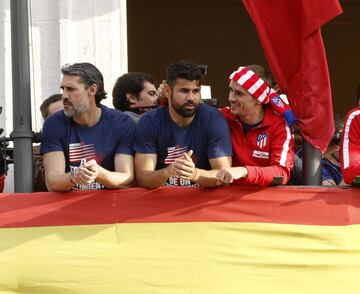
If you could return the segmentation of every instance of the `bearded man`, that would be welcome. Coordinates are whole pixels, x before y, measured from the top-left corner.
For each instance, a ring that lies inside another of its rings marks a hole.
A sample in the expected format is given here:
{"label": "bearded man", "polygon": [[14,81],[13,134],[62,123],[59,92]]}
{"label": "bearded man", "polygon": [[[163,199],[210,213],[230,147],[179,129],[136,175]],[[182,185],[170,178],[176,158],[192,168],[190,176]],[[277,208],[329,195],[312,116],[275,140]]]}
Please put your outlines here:
{"label": "bearded man", "polygon": [[61,70],[63,77],[61,82],[63,109],[48,118],[44,124],[41,151],[44,155],[45,178],[48,191],[69,191],[73,189],[94,189],[126,187],[131,184],[134,178],[132,148],[134,137],[135,125],[130,117],[116,110],[107,108],[99,103],[106,97],[102,74],[95,66],[89,63],[77,63],[63,66]]}
{"label": "bearded man", "polygon": [[135,142],[135,171],[137,184],[143,187],[154,188],[164,185],[177,186],[216,186],[220,183],[216,178],[217,170],[231,166],[231,159],[232,151],[229,130],[225,120],[219,111],[201,102],[200,88],[203,75],[201,67],[188,61],[180,61],[167,66],[167,79],[163,92],[168,101],[167,105],[158,108],[143,115],[136,127]]}

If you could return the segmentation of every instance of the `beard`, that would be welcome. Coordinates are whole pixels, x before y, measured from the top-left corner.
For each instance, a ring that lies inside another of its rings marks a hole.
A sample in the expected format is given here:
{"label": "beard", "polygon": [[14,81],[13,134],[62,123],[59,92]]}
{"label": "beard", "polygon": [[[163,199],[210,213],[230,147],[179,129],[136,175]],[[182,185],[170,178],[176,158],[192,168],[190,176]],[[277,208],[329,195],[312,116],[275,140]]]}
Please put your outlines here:
{"label": "beard", "polygon": [[82,115],[83,114],[89,111],[89,107],[88,103],[84,102],[85,103],[75,106],[69,101],[65,100],[64,99],[64,104],[71,105],[72,107],[73,108],[65,109],[64,107],[64,113],[67,117],[71,118]]}
{"label": "beard", "polygon": [[[196,113],[200,104],[196,104],[198,103],[188,101],[182,104],[181,105],[175,102],[173,98],[171,100],[171,105],[174,110],[181,116],[185,118],[193,117]],[[193,106],[193,108],[191,109],[187,109],[186,107],[188,106]]]}

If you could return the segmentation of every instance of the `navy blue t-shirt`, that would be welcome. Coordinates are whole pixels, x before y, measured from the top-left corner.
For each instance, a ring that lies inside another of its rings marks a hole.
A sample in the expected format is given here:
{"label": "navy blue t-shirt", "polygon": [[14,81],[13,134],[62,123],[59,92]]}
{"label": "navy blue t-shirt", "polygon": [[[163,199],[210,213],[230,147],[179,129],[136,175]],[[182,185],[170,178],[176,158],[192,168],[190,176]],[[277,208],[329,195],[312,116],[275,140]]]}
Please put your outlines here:
{"label": "navy blue t-shirt", "polygon": [[72,118],[67,118],[62,110],[56,113],[45,120],[43,128],[43,135],[41,145],[41,153],[46,153],[56,151],[60,151],[64,152],[66,164],[66,172],[73,170],[88,160],[95,159],[99,165],[108,170],[115,171],[114,162],[115,154],[133,154],[133,147],[135,128],[135,124],[131,118],[117,110],[108,108],[102,105],[101,107],[102,111],[101,116],[97,124],[92,127],[83,127],[74,122]]}
{"label": "navy blue t-shirt", "polygon": [[160,107],[143,115],[136,127],[134,151],[140,153],[157,154],[157,162],[156,169],[161,169],[172,163],[175,159],[185,152],[193,150],[192,158],[197,168],[211,170],[209,159],[233,155],[232,151],[230,135],[227,123],[221,113],[216,109],[204,104],[200,104],[197,112],[191,124],[186,127],[178,127],[172,120],[169,113],[168,107]]}

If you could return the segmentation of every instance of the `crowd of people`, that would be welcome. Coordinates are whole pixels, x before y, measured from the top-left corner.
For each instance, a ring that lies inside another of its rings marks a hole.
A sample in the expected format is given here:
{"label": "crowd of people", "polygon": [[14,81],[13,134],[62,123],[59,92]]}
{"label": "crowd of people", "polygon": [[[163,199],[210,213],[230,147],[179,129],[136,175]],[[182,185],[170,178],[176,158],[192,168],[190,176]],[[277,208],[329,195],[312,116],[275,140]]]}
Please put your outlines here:
{"label": "crowd of people", "polygon": [[[76,189],[114,189],[134,186],[152,188],[163,186],[190,186],[213,187],[224,185],[251,185],[268,186],[275,183],[274,179],[278,179],[277,184],[301,184],[302,150],[296,143],[294,132],[288,115],[291,110],[288,104],[281,98],[271,77],[262,67],[257,65],[241,66],[229,76],[229,86],[228,107],[219,110],[202,102],[200,89],[205,73],[199,65],[186,61],[177,61],[168,66],[165,80],[157,89],[155,80],[147,73],[131,72],[118,77],[112,92],[114,110],[105,106],[100,102],[107,97],[101,72],[91,63],[68,64],[62,67],[61,94],[52,95],[40,105],[44,121],[40,151],[34,148],[34,191],[68,191]],[[323,185],[353,184],[357,178],[360,183],[360,105],[349,112],[344,121],[337,118],[336,131],[322,162]],[[357,95],[359,105],[360,85]]]}

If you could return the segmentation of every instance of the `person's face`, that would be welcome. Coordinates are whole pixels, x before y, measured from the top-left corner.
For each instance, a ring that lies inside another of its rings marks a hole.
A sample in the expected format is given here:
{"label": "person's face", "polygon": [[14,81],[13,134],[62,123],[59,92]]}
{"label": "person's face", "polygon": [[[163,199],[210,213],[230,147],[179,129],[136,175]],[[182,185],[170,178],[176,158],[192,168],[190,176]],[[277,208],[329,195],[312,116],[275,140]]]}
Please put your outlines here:
{"label": "person's face", "polygon": [[173,109],[176,113],[185,118],[189,117],[193,117],[196,113],[199,106],[201,100],[200,89],[201,89],[200,85],[200,81],[197,80],[191,81],[184,79],[177,79],[174,84],[172,88],[170,87],[168,88],[169,94],[168,93],[169,101],[169,107]]}
{"label": "person's face", "polygon": [[89,93],[91,90],[91,86],[87,88],[83,82],[82,84],[81,78],[77,76],[64,75],[61,84],[61,88],[63,92],[62,97],[63,106],[65,115],[69,117],[76,117],[86,113],[89,111]]}
{"label": "person's face", "polygon": [[237,116],[247,115],[257,107],[259,106],[259,104],[256,99],[251,96],[248,91],[235,82],[231,80],[229,86],[229,96],[228,101],[229,99],[231,113]]}
{"label": "person's face", "polygon": [[156,105],[157,99],[158,99],[157,92],[157,91],[154,85],[151,83],[147,81],[145,81],[143,85],[143,89],[139,94],[136,107],[147,107]]}
{"label": "person's face", "polygon": [[58,101],[51,103],[48,108],[48,116],[49,116],[63,109],[63,104],[62,100],[58,100]]}

